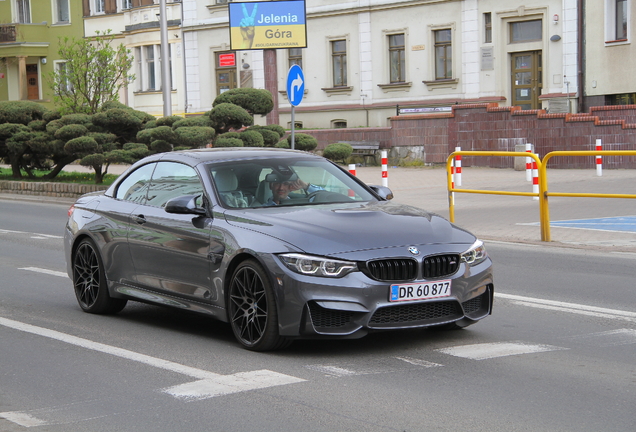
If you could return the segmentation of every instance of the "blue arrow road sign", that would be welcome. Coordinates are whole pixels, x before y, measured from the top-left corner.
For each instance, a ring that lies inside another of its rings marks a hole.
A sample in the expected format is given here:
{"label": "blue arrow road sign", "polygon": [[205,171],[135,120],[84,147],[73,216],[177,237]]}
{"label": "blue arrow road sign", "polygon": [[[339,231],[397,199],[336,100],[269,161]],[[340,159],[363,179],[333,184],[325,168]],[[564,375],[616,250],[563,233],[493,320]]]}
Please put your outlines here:
{"label": "blue arrow road sign", "polygon": [[303,98],[304,94],[304,87],[305,85],[304,74],[300,66],[296,64],[291,66],[288,73],[286,90],[288,98],[292,106],[298,106],[301,102]]}

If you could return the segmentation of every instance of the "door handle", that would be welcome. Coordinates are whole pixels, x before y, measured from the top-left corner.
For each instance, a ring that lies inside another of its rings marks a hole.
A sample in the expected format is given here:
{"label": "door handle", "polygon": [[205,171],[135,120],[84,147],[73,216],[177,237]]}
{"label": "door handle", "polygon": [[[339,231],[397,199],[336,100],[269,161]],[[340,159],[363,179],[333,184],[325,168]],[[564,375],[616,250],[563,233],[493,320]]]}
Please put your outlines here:
{"label": "door handle", "polygon": [[147,221],[144,215],[142,214],[138,215],[136,215],[132,216],[132,219],[138,224],[142,225],[146,223]]}

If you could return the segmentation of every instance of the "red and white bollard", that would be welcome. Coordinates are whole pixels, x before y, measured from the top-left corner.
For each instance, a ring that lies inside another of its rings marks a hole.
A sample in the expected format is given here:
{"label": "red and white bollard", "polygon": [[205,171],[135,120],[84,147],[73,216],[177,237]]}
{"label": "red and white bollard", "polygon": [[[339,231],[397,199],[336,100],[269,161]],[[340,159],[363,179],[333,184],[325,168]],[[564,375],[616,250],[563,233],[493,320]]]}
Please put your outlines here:
{"label": "red and white bollard", "polygon": [[[598,177],[602,176],[602,156],[598,155],[596,157],[596,173]],[[596,150],[598,151],[602,151],[602,143],[601,139],[596,139]]]}
{"label": "red and white bollard", "polygon": [[[356,176],[356,165],[354,164],[349,164],[348,169],[351,174],[355,176]],[[354,197],[355,195],[354,191],[350,189],[348,191],[348,196],[350,197]]]}
{"label": "red and white bollard", "polygon": [[382,160],[381,158],[382,168],[382,186],[387,187],[388,187],[388,164],[387,151],[382,151],[381,154]]}
{"label": "red and white bollard", "polygon": [[[532,192],[537,194],[538,195],[533,197],[533,200],[539,200],[539,185],[538,170],[537,163],[533,158],[532,160],[532,181],[533,183],[532,188]],[[539,157],[538,153],[536,156]]]}
{"label": "red and white bollard", "polygon": [[[532,181],[532,165],[533,159],[530,157],[526,157],[526,180],[528,181]],[[525,146],[525,150],[528,154],[532,152],[532,144],[530,143],[526,143]]]}
{"label": "red and white bollard", "polygon": [[[455,158],[455,173],[454,182],[457,186],[461,186],[462,184],[462,176],[461,155],[457,155]],[[461,147],[456,147],[455,150],[457,152],[461,151]]]}

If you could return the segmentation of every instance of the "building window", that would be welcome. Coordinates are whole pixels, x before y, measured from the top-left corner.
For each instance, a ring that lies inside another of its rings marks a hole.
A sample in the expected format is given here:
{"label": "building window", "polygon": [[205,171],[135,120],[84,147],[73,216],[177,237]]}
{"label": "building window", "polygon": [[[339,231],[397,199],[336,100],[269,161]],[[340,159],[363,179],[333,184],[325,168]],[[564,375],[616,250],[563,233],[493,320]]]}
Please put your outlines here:
{"label": "building window", "polygon": [[133,0],[122,0],[122,8],[123,10],[130,9],[133,7]]}
{"label": "building window", "polygon": [[389,35],[389,51],[390,83],[406,82],[405,73],[405,38],[404,34],[396,34],[394,35]]}
{"label": "building window", "polygon": [[623,94],[605,95],[605,105],[632,105],[636,104],[636,93],[627,93]]}
{"label": "building window", "polygon": [[302,69],[302,50],[299,48],[292,48],[288,50],[288,67],[290,68],[294,65],[299,65]]}
{"label": "building window", "polygon": [[438,30],[434,31],[435,41],[435,79],[437,80],[452,79],[452,34],[451,29],[445,29],[443,30]]}
{"label": "building window", "polygon": [[17,11],[16,21],[19,23],[31,23],[30,0],[16,0],[16,13]]}
{"label": "building window", "polygon": [[221,52],[216,54],[216,81],[217,95],[232,89],[237,88],[237,83],[236,52]]}
{"label": "building window", "polygon": [[347,121],[345,120],[332,120],[332,128],[347,128]]}
{"label": "building window", "polygon": [[145,47],[146,54],[145,58],[146,62],[146,66],[147,86],[144,90],[156,90],[157,88],[156,84],[155,65],[155,57],[154,53],[155,45],[150,45]]}
{"label": "building window", "polygon": [[484,43],[492,43],[492,15],[489,11],[489,13],[484,13]]}
{"label": "building window", "polygon": [[333,80],[333,86],[338,87],[347,86],[347,62],[346,41],[344,40],[331,41]]}
{"label": "building window", "polygon": [[538,41],[542,40],[542,20],[532,20],[530,21],[523,21],[510,23],[511,33],[510,31],[511,42],[515,43],[519,42]]}
{"label": "building window", "polygon": [[70,21],[69,14],[69,0],[54,0],[53,5],[53,23],[67,23]]}
{"label": "building window", "polygon": [[63,61],[59,61],[55,63],[55,71],[59,78],[59,85],[58,89],[60,93],[70,92],[73,88],[70,79],[70,68],[67,62]]}
{"label": "building window", "polygon": [[627,40],[627,8],[628,2],[625,0],[616,0],[615,11],[615,40]]}
{"label": "building window", "polygon": [[105,13],[105,0],[94,0],[95,2],[95,13]]}

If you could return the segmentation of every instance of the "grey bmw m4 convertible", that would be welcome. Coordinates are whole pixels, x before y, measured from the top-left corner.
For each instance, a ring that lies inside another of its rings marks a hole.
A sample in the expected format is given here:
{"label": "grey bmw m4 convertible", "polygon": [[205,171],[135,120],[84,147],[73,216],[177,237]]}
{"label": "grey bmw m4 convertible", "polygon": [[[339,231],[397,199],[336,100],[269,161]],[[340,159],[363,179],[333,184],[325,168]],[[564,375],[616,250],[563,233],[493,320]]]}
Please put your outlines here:
{"label": "grey bmw m4 convertible", "polygon": [[64,243],[68,269],[80,307],[91,314],[113,314],[122,310],[129,299],[207,314],[230,325],[237,340],[248,350],[263,351],[284,348],[297,338],[360,338],[369,332],[428,327],[463,328],[491,314],[494,290],[492,264],[481,240],[438,215],[420,209],[391,202],[392,192],[386,187],[367,185],[337,165],[317,155],[293,150],[244,148],[221,148],[160,153],[140,160],[123,173],[107,191],[84,195],[70,208]]}

